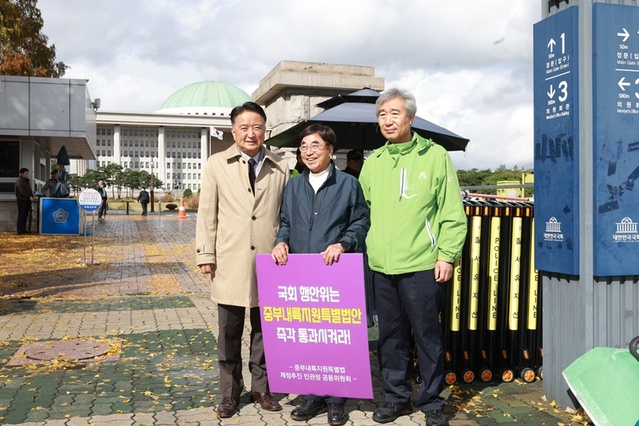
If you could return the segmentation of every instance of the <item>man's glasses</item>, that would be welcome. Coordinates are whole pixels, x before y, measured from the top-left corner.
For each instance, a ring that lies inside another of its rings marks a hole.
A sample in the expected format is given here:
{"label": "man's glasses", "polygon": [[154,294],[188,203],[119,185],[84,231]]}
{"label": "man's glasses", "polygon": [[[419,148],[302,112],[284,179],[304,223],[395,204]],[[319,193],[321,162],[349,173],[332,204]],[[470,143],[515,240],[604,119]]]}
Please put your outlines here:
{"label": "man's glasses", "polygon": [[324,149],[326,147],[324,146],[320,146],[320,144],[314,143],[309,146],[305,145],[299,148],[301,153],[312,152],[316,152]]}

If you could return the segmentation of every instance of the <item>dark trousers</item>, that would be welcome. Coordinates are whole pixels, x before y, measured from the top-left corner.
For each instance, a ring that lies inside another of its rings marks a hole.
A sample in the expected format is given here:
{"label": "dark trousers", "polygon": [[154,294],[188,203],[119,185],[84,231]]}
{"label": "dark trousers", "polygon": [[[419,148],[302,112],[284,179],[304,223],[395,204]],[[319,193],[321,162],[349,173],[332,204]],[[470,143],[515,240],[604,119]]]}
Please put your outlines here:
{"label": "dark trousers", "polygon": [[143,215],[147,215],[147,209],[148,203],[146,202],[141,202],[142,209],[142,213]]}
{"label": "dark trousers", "polygon": [[27,231],[26,226],[29,214],[32,208],[30,200],[18,200],[18,208],[17,231],[19,233],[26,233]]}
{"label": "dark trousers", "polygon": [[423,381],[417,397],[416,404],[423,412],[444,409],[445,401],[439,394],[443,390],[444,360],[442,327],[439,318],[443,306],[444,296],[443,284],[435,282],[433,269],[413,273],[397,275],[388,275],[373,271],[373,276],[379,321],[379,359],[387,402],[396,404],[408,402],[412,396],[411,367],[413,353],[411,335],[413,336],[419,363],[419,371]]}
{"label": "dark trousers", "polygon": [[[218,339],[218,357],[220,372],[221,389],[223,397],[239,397],[244,387],[244,383],[242,375],[242,365],[241,352],[245,318],[245,307],[226,305],[219,304],[218,309],[219,328]],[[260,392],[269,392],[260,318],[259,308],[250,308],[250,321],[251,325],[249,361],[248,365],[252,378],[251,391]]]}
{"label": "dark trousers", "polygon": [[101,204],[98,210],[98,218],[101,218],[106,215],[107,207],[107,199],[103,199]]}

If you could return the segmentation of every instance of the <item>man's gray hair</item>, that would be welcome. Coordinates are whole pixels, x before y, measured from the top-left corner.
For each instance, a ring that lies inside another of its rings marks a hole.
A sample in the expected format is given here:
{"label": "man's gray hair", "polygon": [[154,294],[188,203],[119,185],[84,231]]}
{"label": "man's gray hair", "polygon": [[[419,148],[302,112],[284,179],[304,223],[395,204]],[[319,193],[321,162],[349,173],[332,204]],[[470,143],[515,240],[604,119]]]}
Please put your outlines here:
{"label": "man's gray hair", "polygon": [[387,101],[396,98],[400,98],[404,100],[407,112],[409,116],[413,117],[416,115],[417,107],[415,97],[408,91],[403,89],[395,88],[391,88],[384,91],[379,97],[376,102],[376,106],[375,110],[376,116],[379,116],[381,105]]}

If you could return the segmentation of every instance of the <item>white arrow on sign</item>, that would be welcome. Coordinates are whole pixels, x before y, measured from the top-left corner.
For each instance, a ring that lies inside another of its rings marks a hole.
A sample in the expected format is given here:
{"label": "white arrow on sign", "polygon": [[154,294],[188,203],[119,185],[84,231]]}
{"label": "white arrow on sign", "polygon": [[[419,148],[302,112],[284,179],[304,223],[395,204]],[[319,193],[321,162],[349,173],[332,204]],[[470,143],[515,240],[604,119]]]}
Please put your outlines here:
{"label": "white arrow on sign", "polygon": [[554,47],[556,45],[556,41],[552,38],[551,38],[547,45],[550,51],[550,53],[553,53]]}
{"label": "white arrow on sign", "polygon": [[620,81],[619,79],[618,85],[622,91],[623,91],[627,90],[624,88],[631,85],[631,83],[627,82],[625,82],[625,77],[622,77]]}
{"label": "white arrow on sign", "polygon": [[556,92],[555,91],[553,85],[550,85],[550,88],[548,92],[547,93],[548,97],[552,99],[554,96]]}
{"label": "white arrow on sign", "polygon": [[618,35],[616,36],[623,37],[623,42],[626,42],[630,35],[626,28],[622,28],[623,32],[615,34]]}

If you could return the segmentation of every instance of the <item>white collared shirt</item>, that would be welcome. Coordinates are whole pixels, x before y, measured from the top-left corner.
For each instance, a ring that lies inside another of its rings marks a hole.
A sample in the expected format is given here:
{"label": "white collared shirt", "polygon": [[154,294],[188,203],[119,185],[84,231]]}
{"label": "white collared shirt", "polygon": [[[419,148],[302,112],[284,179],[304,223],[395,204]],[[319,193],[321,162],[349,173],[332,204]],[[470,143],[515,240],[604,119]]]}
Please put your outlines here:
{"label": "white collared shirt", "polygon": [[264,149],[266,149],[262,146],[259,151],[256,155],[252,157],[238,149],[238,150],[244,159],[248,162],[249,159],[253,158],[256,163],[254,170],[255,170],[255,176],[257,177],[262,167],[265,155],[264,154]]}

